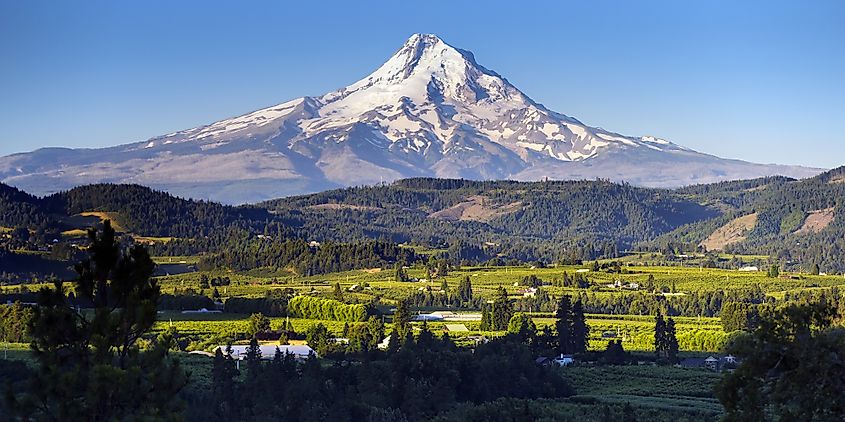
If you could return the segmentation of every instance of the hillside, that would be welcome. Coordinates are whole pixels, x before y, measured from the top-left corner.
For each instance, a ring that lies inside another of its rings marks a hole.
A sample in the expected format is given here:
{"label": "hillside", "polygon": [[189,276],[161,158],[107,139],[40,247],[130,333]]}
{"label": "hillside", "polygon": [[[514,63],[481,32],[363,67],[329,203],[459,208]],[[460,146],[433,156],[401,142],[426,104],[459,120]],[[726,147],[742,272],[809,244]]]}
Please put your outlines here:
{"label": "hillside", "polygon": [[715,201],[730,205],[722,217],[714,220],[686,225],[656,239],[652,244],[673,243],[684,245],[688,249],[694,245],[705,244],[718,246],[707,241],[713,239],[714,233],[724,232],[741,222],[743,226],[740,235],[732,241],[715,248],[730,253],[748,253],[769,255],[782,264],[797,266],[807,272],[813,264],[819,265],[823,271],[838,272],[845,271],[845,263],[840,259],[845,249],[845,167],[841,167],[812,178],[803,180],[775,179],[761,179],[752,184],[743,185],[739,182],[733,182],[723,185],[710,185],[680,190],[677,192],[700,196],[702,201]]}
{"label": "hillside", "polygon": [[[621,251],[633,249],[679,253],[705,250],[719,253],[765,255],[785,267],[807,271],[815,263],[825,272],[845,271],[838,257],[845,251],[845,224],[842,207],[845,196],[845,167],[809,179],[767,178],[693,186],[676,190],[651,189],[602,181],[562,181],[528,182],[422,178],[406,179],[389,184],[331,190],[314,194],[277,199],[250,206],[237,207],[184,199],[136,185],[89,185],[40,199],[4,185],[0,191],[0,228],[28,227],[31,231],[46,227],[54,232],[83,229],[101,218],[112,218],[128,233],[154,243],[156,253],[170,255],[225,254],[227,259],[208,260],[219,265],[237,262],[239,268],[282,263],[273,257],[309,255],[305,242],[354,243],[377,240],[423,246],[448,253],[455,260],[483,261],[493,258],[563,262],[618,256]],[[167,238],[167,244],[155,240]]]}
{"label": "hillside", "polygon": [[398,181],[389,185],[332,190],[316,194],[275,200],[259,204],[275,212],[301,212],[307,233],[314,238],[349,241],[368,237],[387,238],[395,241],[434,245],[459,243],[485,247],[494,253],[524,259],[541,259],[553,261],[567,254],[577,259],[614,254],[617,250],[653,238],[683,225],[716,217],[719,212],[665,190],[640,188],[601,181],[559,182],[484,182],[450,179],[432,179],[421,178]]}

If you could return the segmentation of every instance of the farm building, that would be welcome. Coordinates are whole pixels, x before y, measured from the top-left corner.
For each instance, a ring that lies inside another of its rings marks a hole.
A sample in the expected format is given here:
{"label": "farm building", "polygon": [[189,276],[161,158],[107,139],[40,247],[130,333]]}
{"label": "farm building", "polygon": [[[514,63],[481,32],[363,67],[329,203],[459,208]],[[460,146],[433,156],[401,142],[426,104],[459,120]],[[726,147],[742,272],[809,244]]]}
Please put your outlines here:
{"label": "farm building", "polygon": [[[274,358],[277,349],[283,354],[292,354],[296,359],[301,360],[307,359],[312,354],[317,356],[315,351],[310,346],[304,345],[260,345],[261,359],[266,360],[270,360]],[[245,359],[247,354],[248,345],[232,345],[231,348],[232,352],[231,354],[233,359],[240,360]],[[227,346],[218,346],[225,356],[226,352]]]}
{"label": "farm building", "polygon": [[756,266],[745,266],[741,268],[740,267],[738,271],[745,272],[754,272],[759,271],[759,268]]}
{"label": "farm building", "polygon": [[469,329],[463,324],[445,324],[444,327],[444,331],[449,332],[469,332]]}
{"label": "farm building", "polygon": [[705,369],[713,371],[721,371],[732,370],[739,364],[739,360],[735,357],[731,355],[726,355],[728,356],[720,357],[709,356],[706,358],[687,358],[682,360],[677,366],[693,369]]}
{"label": "farm building", "polygon": [[442,316],[434,314],[421,314],[414,316],[410,319],[413,321],[441,321],[444,319]]}

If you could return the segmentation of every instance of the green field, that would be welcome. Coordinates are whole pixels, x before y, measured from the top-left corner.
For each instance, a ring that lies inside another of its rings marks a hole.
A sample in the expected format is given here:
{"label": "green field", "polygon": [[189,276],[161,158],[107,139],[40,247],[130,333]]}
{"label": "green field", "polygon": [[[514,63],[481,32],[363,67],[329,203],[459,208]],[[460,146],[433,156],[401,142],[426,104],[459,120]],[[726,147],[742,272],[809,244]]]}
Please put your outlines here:
{"label": "green field", "polygon": [[598,367],[580,366],[561,369],[578,394],[574,399],[581,397],[591,398],[601,402],[621,404],[630,403],[635,407],[679,411],[692,414],[703,420],[715,420],[722,412],[722,406],[714,396],[713,388],[722,375],[707,371],[645,365],[646,366],[602,366]]}

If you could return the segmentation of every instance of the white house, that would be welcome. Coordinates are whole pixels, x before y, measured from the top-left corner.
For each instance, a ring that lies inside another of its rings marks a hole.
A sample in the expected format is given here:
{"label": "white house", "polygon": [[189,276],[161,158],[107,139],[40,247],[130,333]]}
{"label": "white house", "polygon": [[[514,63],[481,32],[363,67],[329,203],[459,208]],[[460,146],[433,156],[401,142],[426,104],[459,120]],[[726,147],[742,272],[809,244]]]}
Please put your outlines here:
{"label": "white house", "polygon": [[759,271],[759,268],[756,266],[746,266],[739,268],[738,271],[745,272],[755,272]]}
{"label": "white house", "polygon": [[574,357],[571,355],[567,355],[561,354],[560,356],[556,357],[553,361],[556,365],[561,366],[568,366],[574,363]]}

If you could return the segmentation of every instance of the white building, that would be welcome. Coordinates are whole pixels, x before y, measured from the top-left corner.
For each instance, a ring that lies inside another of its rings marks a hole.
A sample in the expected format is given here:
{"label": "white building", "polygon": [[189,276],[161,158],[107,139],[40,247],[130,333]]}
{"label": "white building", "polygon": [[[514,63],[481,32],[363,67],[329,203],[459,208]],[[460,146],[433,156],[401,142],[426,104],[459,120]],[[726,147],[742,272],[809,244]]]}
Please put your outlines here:
{"label": "white building", "polygon": [[[258,345],[261,352],[261,359],[266,360],[273,360],[277,348],[283,354],[292,354],[296,359],[301,360],[307,359],[312,354],[317,355],[315,351],[309,346],[305,345]],[[241,360],[245,359],[247,355],[248,345],[231,345],[232,352],[231,353],[233,359],[237,360]],[[227,346],[217,346],[225,356],[227,352]]]}

